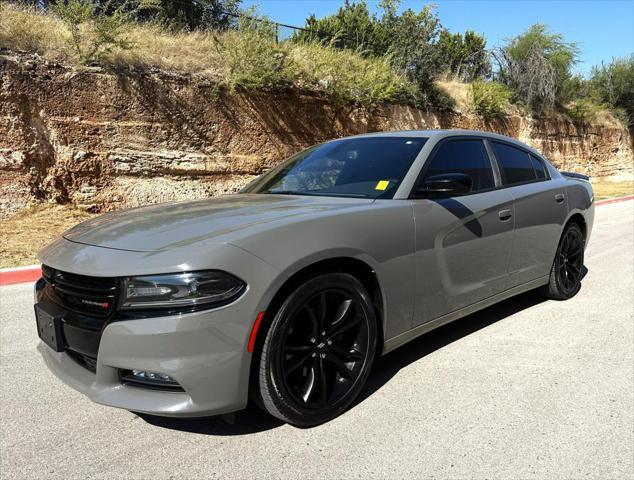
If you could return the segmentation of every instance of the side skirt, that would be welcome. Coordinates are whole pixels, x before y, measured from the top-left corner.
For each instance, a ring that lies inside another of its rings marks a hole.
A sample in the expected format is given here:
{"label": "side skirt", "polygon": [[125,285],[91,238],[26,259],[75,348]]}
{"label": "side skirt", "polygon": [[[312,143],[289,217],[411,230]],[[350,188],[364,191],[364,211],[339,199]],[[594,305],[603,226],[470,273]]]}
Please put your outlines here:
{"label": "side skirt", "polygon": [[514,296],[534,289],[547,284],[549,280],[549,276],[544,276],[487,298],[456,311],[452,312],[420,325],[410,330],[390,339],[385,341],[382,354],[385,354],[420,336],[444,325]]}

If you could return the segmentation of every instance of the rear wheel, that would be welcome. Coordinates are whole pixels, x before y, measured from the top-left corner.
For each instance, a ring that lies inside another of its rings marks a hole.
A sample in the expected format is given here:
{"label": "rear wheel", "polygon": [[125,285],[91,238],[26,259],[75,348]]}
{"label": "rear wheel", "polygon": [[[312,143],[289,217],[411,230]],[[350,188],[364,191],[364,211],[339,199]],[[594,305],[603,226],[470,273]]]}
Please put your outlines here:
{"label": "rear wheel", "polygon": [[295,426],[308,427],[328,421],[343,412],[356,398],[366,381],[374,359],[376,347],[376,317],[370,298],[362,284],[353,276],[343,273],[328,273],[304,282],[288,297],[277,311],[265,338],[260,358],[258,383],[264,408],[276,417]]}
{"label": "rear wheel", "polygon": [[581,281],[584,258],[585,239],[583,233],[580,228],[576,223],[570,223],[565,229],[560,241],[550,275],[549,284],[544,287],[542,291],[549,298],[559,300],[565,300],[570,298],[577,294],[581,287]]}

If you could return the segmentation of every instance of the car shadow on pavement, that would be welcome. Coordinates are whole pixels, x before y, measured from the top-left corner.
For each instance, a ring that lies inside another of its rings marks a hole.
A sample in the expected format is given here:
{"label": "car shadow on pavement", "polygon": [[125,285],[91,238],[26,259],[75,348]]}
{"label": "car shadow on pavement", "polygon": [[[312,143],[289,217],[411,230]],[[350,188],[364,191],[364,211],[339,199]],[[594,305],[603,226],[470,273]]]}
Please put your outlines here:
{"label": "car shadow on pavement", "polygon": [[364,389],[352,408],[354,408],[381,388],[402,369],[422,358],[456,341],[491,325],[507,317],[548,300],[534,290],[526,293],[516,296],[438,328],[417,338],[376,360],[371,374]]}
{"label": "car shadow on pavement", "polygon": [[269,415],[250,402],[247,408],[234,414],[223,416],[204,417],[192,418],[177,418],[161,417],[137,413],[138,416],[151,425],[164,428],[186,432],[206,435],[225,436],[244,435],[269,430],[283,425],[283,422]]}
{"label": "car shadow on pavement", "polygon": [[[535,292],[529,292],[509,299],[446,325],[415,339],[383,357],[377,359],[367,383],[360,395],[351,408],[354,408],[384,386],[402,369],[433,352],[511,315],[545,301],[544,297]],[[159,427],[198,434],[224,436],[243,435],[269,430],[283,425],[283,423],[265,413],[256,406],[250,403],[246,409],[234,415],[185,419],[160,417],[143,414],[136,414],[149,424]]]}

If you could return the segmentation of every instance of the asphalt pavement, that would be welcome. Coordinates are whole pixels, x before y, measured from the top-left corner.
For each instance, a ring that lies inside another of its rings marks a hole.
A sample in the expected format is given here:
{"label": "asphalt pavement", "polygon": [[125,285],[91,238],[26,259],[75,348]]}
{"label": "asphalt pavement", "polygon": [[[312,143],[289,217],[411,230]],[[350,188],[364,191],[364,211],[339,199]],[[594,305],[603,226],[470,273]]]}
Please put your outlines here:
{"label": "asphalt pavement", "polygon": [[566,302],[546,301],[530,292],[468,317],[422,337],[379,360],[361,400],[346,413],[326,425],[301,430],[272,420],[254,407],[238,414],[233,425],[219,418],[181,420],[141,417],[126,411],[96,405],[61,382],[46,369],[36,348],[38,341],[33,318],[31,284],[0,287],[0,478],[124,478],[128,479],[199,478],[537,478],[634,478],[634,200],[597,207],[597,217],[586,259],[588,272],[579,295]]}

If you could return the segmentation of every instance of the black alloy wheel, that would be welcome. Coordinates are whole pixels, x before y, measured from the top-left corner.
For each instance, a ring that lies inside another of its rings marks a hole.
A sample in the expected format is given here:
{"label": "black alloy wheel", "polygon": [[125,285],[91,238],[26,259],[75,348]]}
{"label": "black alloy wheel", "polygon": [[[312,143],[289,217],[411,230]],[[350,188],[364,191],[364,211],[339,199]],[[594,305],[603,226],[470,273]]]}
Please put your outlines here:
{"label": "black alloy wheel", "polygon": [[544,289],[546,296],[553,299],[562,300],[568,299],[577,294],[580,289],[584,263],[585,238],[579,226],[575,223],[570,223],[566,228],[563,233],[558,247],[555,260],[552,267],[549,284]]}
{"label": "black alloy wheel", "polygon": [[309,408],[322,408],[336,403],[349,391],[350,387],[359,376],[368,343],[368,328],[359,312],[359,306],[344,290],[330,289],[319,293],[304,303],[291,321],[282,347],[279,351],[276,359],[283,374],[286,388],[297,402]]}
{"label": "black alloy wheel", "polygon": [[376,345],[376,317],[370,298],[361,283],[352,275],[341,273],[332,273],[319,276],[303,284],[291,294],[278,311],[265,339],[260,362],[260,391],[265,408],[273,415],[289,423],[303,427],[317,425],[333,418],[345,410],[357,396],[368,376],[374,356]]}
{"label": "black alloy wheel", "polygon": [[569,229],[562,241],[562,246],[559,252],[559,275],[562,286],[569,292],[574,290],[580,281],[581,271],[583,264],[583,238],[576,233],[575,229]]}

